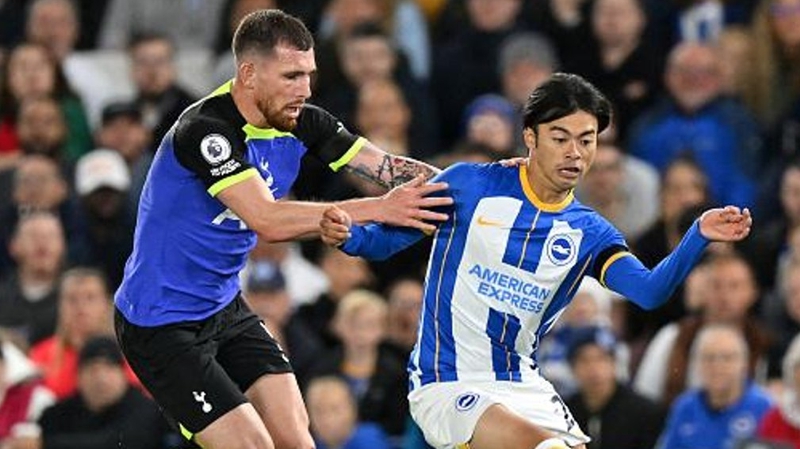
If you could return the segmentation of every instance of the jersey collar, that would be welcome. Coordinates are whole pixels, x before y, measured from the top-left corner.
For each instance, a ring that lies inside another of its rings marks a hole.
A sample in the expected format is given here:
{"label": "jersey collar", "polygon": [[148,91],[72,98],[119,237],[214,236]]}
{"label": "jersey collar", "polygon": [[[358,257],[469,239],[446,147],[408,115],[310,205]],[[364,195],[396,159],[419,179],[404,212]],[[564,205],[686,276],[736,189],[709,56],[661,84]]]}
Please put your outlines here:
{"label": "jersey collar", "polygon": [[527,173],[528,173],[526,165],[521,165],[519,171],[520,183],[525,194],[534,206],[544,212],[559,212],[561,211],[571,204],[574,198],[574,194],[572,189],[563,200],[557,203],[547,203],[539,199],[535,193],[530,183]]}

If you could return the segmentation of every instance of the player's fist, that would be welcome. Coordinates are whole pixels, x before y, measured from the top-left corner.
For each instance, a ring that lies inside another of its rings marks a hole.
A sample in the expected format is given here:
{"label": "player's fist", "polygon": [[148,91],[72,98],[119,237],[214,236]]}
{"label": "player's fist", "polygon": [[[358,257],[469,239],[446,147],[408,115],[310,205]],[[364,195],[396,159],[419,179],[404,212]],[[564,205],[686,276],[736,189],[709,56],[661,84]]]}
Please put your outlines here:
{"label": "player's fist", "polygon": [[735,206],[727,206],[723,208],[717,208],[708,210],[701,216],[699,225],[701,234],[709,240],[718,241],[733,242],[743,240],[750,232],[752,225],[752,217],[750,211],[746,208],[742,210]]}
{"label": "player's fist", "polygon": [[350,236],[350,228],[352,224],[351,217],[343,210],[333,205],[324,210],[320,223],[320,233],[322,241],[326,244],[332,246],[338,246],[344,243]]}

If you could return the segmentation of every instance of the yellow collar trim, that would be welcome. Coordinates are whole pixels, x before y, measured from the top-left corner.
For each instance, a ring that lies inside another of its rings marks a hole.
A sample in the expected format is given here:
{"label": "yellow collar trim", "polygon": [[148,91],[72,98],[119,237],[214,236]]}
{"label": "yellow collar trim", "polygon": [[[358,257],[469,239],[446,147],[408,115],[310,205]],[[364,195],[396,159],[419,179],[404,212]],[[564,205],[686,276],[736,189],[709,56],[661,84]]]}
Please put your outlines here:
{"label": "yellow collar trim", "polygon": [[565,198],[560,203],[547,203],[540,200],[534,192],[532,187],[529,181],[527,167],[526,165],[521,165],[519,170],[520,182],[524,193],[534,206],[542,211],[549,212],[559,212],[571,204],[574,198],[572,189]]}

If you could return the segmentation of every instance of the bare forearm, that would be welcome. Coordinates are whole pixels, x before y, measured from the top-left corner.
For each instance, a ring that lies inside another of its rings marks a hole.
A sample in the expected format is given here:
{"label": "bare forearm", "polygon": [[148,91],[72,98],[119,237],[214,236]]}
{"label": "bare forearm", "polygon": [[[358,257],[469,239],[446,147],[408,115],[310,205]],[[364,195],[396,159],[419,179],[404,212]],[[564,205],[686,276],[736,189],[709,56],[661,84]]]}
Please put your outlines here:
{"label": "bare forearm", "polygon": [[421,174],[425,175],[426,179],[430,179],[441,171],[438,168],[417,160],[384,152],[373,145],[368,143],[358,156],[344,168],[349,172],[386,188],[390,189],[407,182]]}

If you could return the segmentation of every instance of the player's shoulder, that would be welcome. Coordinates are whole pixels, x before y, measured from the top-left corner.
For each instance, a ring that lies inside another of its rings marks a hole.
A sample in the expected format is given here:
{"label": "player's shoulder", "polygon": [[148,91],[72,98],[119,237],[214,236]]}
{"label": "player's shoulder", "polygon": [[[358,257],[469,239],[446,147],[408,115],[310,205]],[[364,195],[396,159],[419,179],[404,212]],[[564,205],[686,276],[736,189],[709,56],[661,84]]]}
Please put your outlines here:
{"label": "player's shoulder", "polygon": [[499,163],[495,162],[489,163],[461,162],[457,162],[450,165],[442,171],[442,176],[449,179],[476,176],[485,176],[510,170],[517,169],[514,167],[505,167]]}
{"label": "player's shoulder", "polygon": [[182,141],[198,141],[211,134],[219,134],[229,139],[236,137],[245,137],[242,129],[246,122],[236,107],[229,93],[204,98],[191,105],[180,116],[176,125],[175,134],[176,143]]}

